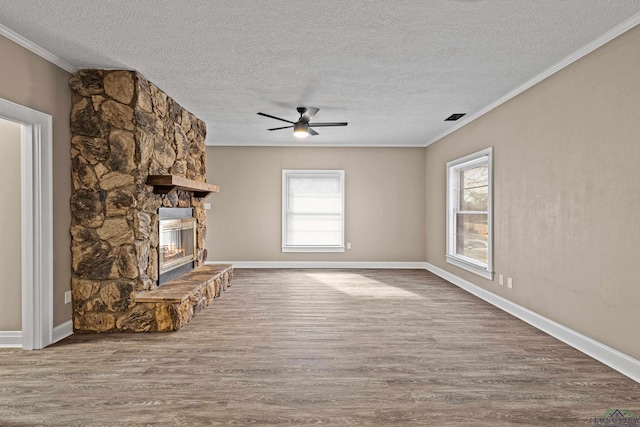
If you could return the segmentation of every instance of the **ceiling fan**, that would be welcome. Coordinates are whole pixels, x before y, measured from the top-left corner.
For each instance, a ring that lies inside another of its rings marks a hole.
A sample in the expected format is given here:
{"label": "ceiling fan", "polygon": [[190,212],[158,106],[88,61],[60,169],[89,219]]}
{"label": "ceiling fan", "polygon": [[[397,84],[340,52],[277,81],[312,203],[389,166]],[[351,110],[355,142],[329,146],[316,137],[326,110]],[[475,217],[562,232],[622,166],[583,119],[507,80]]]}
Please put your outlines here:
{"label": "ceiling fan", "polygon": [[298,107],[297,110],[300,115],[300,117],[297,122],[294,122],[274,116],[260,112],[256,113],[259,115],[290,123],[290,126],[277,127],[268,129],[270,131],[278,130],[282,129],[293,128],[294,136],[301,138],[306,138],[309,134],[314,135],[319,135],[312,127],[324,127],[343,126],[347,126],[348,122],[334,122],[310,123],[310,121],[319,110],[318,108],[312,107]]}

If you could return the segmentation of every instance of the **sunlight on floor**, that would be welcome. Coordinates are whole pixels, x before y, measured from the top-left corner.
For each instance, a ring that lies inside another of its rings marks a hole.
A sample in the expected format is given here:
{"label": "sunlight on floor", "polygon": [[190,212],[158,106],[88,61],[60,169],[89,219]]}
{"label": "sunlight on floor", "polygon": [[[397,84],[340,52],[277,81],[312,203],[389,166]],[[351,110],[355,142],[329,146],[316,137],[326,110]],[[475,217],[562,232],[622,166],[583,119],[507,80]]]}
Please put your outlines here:
{"label": "sunlight on floor", "polygon": [[336,290],[352,297],[361,298],[401,299],[420,299],[422,296],[406,290],[386,284],[376,280],[358,274],[350,273],[343,273],[339,274],[334,272],[329,273],[307,273],[307,276],[331,287]]}

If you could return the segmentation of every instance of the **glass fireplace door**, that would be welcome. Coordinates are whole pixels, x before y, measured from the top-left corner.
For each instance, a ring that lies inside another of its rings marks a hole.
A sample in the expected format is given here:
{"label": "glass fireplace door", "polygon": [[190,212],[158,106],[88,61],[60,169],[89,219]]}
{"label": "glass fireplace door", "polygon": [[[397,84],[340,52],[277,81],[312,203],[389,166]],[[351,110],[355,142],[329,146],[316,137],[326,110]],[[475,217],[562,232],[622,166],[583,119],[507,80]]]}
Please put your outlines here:
{"label": "glass fireplace door", "polygon": [[183,219],[161,220],[159,224],[159,268],[160,274],[164,273],[194,261],[195,257],[196,231],[196,222],[195,218],[181,218]]}

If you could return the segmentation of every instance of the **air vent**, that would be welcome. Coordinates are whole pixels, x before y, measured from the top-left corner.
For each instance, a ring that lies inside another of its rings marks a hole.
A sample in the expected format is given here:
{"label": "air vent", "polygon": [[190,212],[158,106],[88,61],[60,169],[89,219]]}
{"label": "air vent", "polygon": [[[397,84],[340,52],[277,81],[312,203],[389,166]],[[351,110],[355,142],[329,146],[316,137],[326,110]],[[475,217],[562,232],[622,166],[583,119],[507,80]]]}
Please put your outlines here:
{"label": "air vent", "polygon": [[465,116],[466,113],[456,113],[449,116],[449,117],[444,120],[446,121],[456,121],[462,117]]}

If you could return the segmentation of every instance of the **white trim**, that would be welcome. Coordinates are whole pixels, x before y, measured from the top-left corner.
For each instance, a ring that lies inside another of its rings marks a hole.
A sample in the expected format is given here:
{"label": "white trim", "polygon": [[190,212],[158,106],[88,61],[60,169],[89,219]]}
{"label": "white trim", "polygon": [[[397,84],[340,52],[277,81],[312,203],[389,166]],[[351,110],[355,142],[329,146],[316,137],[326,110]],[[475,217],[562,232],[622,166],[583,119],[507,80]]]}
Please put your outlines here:
{"label": "white trim", "polygon": [[619,36],[640,24],[640,13],[637,13],[633,16],[597,38],[595,40],[574,52],[559,62],[508,93],[477,112],[464,117],[451,128],[437,136],[429,140],[424,146],[424,148],[442,139],[498,107],[542,81],[563,69]]}
{"label": "white trim", "polygon": [[53,328],[52,337],[52,344],[57,342],[73,334],[73,324],[72,320],[69,320]]}
{"label": "white trim", "polygon": [[[448,162],[446,164],[446,262],[490,280],[493,280],[493,146]],[[487,244],[487,261],[486,265],[481,262],[457,253],[456,244],[456,213],[460,211],[459,179],[461,170],[465,170],[486,163],[488,168],[488,188],[487,225],[488,229]]]}
{"label": "white trim", "polygon": [[0,331],[0,348],[22,348],[22,331]]}
{"label": "white trim", "polygon": [[5,26],[0,24],[0,34],[19,45],[57,66],[72,74],[76,72],[76,67],[29,40],[18,34]]}
{"label": "white trim", "polygon": [[472,261],[466,262],[461,259],[463,257],[455,257],[448,254],[446,256],[446,261],[450,264],[473,273],[482,277],[489,280],[493,280],[493,271],[490,271],[483,267],[478,265],[475,265]]}
{"label": "white trim", "polygon": [[309,141],[305,141],[304,145],[292,145],[291,141],[285,142],[259,142],[253,141],[243,142],[239,142],[232,144],[221,141],[219,142],[207,140],[205,145],[215,147],[281,147],[305,149],[311,147],[348,148],[423,148],[427,145],[423,143],[411,144],[400,142],[396,144],[388,143],[373,144],[369,143],[350,144],[330,143],[316,143]]}
{"label": "white trim", "polygon": [[341,247],[335,246],[288,246],[281,248],[281,252],[285,253],[288,252],[312,252],[316,253],[325,252],[345,252],[344,246]]}
{"label": "white trim", "polygon": [[510,301],[429,263],[425,263],[425,268],[435,274],[481,299],[535,327],[619,372],[635,381],[640,383],[640,361],[579,333],[541,315]]}
{"label": "white trim", "polygon": [[425,262],[378,262],[356,261],[352,262],[334,261],[208,261],[204,264],[232,264],[235,269],[249,268],[264,269],[425,269]]}
{"label": "white trim", "polygon": [[52,204],[52,116],[0,98],[0,117],[22,124],[21,152],[22,236],[22,330],[23,348],[28,350],[44,348],[52,342],[53,305],[52,300],[53,287]]}

